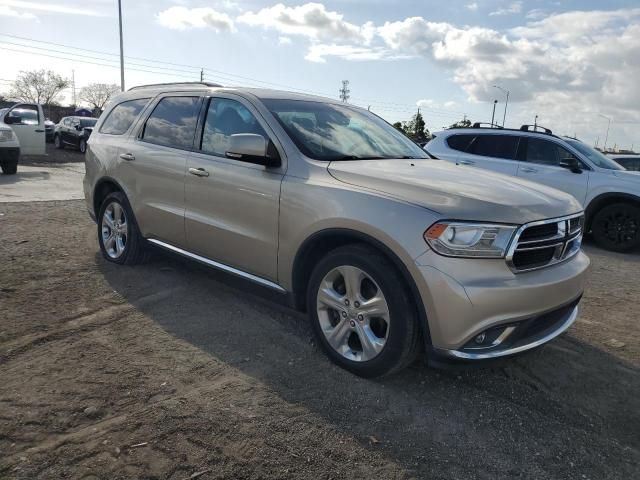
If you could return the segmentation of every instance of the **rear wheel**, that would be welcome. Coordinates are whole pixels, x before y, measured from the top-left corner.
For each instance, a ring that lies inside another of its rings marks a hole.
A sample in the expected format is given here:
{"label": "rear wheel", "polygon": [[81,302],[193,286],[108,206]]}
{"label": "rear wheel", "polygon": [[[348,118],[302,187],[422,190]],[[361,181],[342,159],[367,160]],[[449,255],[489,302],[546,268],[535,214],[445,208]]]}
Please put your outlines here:
{"label": "rear wheel", "polygon": [[16,174],[17,172],[18,161],[16,160],[14,161],[6,161],[1,163],[0,166],[2,170],[3,173],[9,175]]}
{"label": "rear wheel", "polygon": [[419,350],[419,329],[414,307],[401,276],[387,258],[374,249],[366,245],[350,245],[333,250],[319,262],[312,273],[307,294],[307,306],[318,341],[332,361],[355,374],[365,377],[373,377],[391,373],[405,367],[414,360]]}
{"label": "rear wheel", "polygon": [[123,192],[111,192],[103,201],[98,218],[98,237],[101,250],[105,259],[113,263],[133,265],[144,262],[147,256],[144,240],[140,233],[131,208]]}
{"label": "rear wheel", "polygon": [[61,135],[56,134],[54,137],[54,145],[56,149],[63,149],[64,147],[64,145],[60,136]]}
{"label": "rear wheel", "polygon": [[631,204],[623,203],[607,205],[597,212],[594,217],[591,228],[593,237],[596,243],[603,248],[614,251],[623,252],[631,250],[640,246],[640,207]]}

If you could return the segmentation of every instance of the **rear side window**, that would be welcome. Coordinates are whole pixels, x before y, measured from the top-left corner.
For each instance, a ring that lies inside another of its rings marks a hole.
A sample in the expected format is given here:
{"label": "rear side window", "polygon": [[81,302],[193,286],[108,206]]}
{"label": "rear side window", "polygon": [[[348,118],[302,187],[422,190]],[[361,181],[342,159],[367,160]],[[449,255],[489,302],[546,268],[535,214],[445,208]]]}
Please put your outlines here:
{"label": "rear side window", "polygon": [[179,97],[166,97],[161,99],[147,120],[141,137],[144,141],[180,149],[191,149],[196,127],[198,113],[196,108],[200,97],[191,97],[181,96]]}
{"label": "rear side window", "polygon": [[527,142],[526,157],[526,161],[539,164],[554,166],[559,166],[560,162],[576,158],[573,154],[561,146],[549,141],[535,138],[528,138]]}
{"label": "rear side window", "polygon": [[455,150],[466,152],[473,139],[477,136],[468,134],[456,134],[458,135],[453,135],[447,138],[447,143],[449,147]]}
{"label": "rear side window", "polygon": [[519,138],[514,135],[478,135],[471,147],[470,153],[483,156],[498,158],[509,159],[511,160],[516,158],[516,154]]}
{"label": "rear side window", "polygon": [[149,98],[145,98],[122,102],[113,108],[101,126],[100,131],[102,133],[114,135],[122,135],[129,129],[139,114],[149,101]]}

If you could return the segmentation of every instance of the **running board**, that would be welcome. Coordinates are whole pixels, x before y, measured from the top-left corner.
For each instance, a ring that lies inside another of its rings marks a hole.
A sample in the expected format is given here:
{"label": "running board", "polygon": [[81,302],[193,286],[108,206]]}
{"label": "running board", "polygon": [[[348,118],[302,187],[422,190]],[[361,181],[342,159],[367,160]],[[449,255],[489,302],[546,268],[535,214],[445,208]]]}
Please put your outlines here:
{"label": "running board", "polygon": [[148,242],[191,259],[195,260],[206,265],[251,281],[266,287],[282,292],[287,292],[284,288],[274,282],[221,263],[209,259],[155,239],[147,239]]}

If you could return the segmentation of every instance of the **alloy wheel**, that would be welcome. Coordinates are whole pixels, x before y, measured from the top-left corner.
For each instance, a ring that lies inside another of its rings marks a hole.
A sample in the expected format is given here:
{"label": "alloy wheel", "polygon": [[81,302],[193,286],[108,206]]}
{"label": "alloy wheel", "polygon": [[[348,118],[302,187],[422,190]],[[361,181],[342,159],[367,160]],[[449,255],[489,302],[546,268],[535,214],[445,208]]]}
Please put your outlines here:
{"label": "alloy wheel", "polygon": [[105,251],[110,258],[115,259],[119,258],[125,251],[129,234],[127,220],[125,211],[119,203],[114,201],[109,204],[104,211],[101,223],[101,229],[102,241]]}
{"label": "alloy wheel", "polygon": [[375,358],[383,349],[387,340],[390,322],[389,306],[383,292],[374,280],[363,270],[357,267],[345,265],[334,268],[326,274],[321,283],[317,295],[317,314],[321,329],[329,345],[343,357],[352,361],[363,362]]}
{"label": "alloy wheel", "polygon": [[627,212],[618,212],[610,215],[605,219],[602,225],[603,234],[610,242],[617,244],[623,244],[634,241],[640,233],[640,226],[634,216]]}

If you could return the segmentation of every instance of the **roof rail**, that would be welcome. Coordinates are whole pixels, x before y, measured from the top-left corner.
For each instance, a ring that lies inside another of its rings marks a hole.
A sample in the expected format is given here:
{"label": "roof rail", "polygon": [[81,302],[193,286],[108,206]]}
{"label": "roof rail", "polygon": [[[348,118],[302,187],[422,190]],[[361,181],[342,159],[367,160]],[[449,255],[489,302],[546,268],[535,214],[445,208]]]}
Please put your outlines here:
{"label": "roof rail", "polygon": [[152,84],[142,85],[132,87],[127,90],[129,91],[147,88],[152,88],[170,86],[196,86],[201,85],[199,86],[214,87],[222,87],[222,85],[220,84],[209,82],[199,82],[195,81],[193,82],[173,82]]}
{"label": "roof rail", "polygon": [[520,127],[521,132],[522,131],[527,131],[538,132],[539,130],[543,130],[540,133],[551,135],[553,134],[552,130],[536,124],[535,125],[525,124]]}
{"label": "roof rail", "polygon": [[[497,124],[488,123],[484,122],[475,122],[474,124],[473,122],[472,128],[494,128],[503,129],[503,127]],[[482,125],[489,125],[489,127],[482,127]]]}

